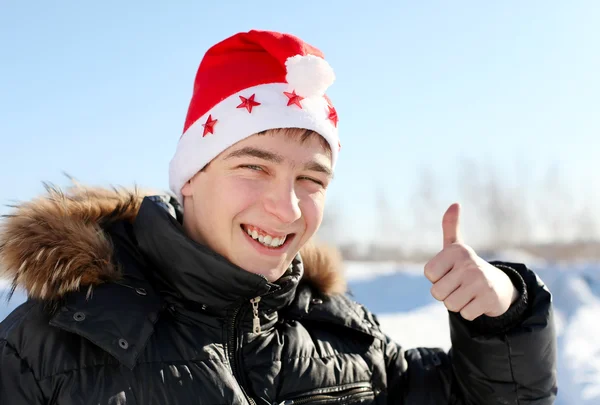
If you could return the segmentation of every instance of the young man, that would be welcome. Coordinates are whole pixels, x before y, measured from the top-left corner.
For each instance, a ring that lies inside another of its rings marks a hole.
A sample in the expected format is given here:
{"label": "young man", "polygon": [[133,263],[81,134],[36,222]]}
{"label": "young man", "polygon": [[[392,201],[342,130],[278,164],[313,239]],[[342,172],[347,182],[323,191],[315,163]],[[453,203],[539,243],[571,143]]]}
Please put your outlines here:
{"label": "young man", "polygon": [[21,205],[4,221],[0,235],[0,261],[4,277],[28,291],[29,300],[7,317],[0,326],[0,403],[4,405],[71,404],[133,405],[168,404],[461,404],[553,404],[556,393],[556,348],[550,293],[531,271],[521,264],[487,263],[460,240],[458,205],[452,205],[443,217],[443,249],[423,270],[432,283],[432,295],[448,306],[453,346],[450,352],[425,348],[406,350],[383,334],[374,315],[344,295],[343,276],[333,255],[309,243],[321,223],[326,193],[339,152],[336,109],[324,93],[335,77],[320,51],[291,35],[261,31],[236,34],[208,50],[199,68],[184,130],[170,168],[172,196],[146,196],[137,192],[76,188],[65,193],[50,189],[47,195]]}

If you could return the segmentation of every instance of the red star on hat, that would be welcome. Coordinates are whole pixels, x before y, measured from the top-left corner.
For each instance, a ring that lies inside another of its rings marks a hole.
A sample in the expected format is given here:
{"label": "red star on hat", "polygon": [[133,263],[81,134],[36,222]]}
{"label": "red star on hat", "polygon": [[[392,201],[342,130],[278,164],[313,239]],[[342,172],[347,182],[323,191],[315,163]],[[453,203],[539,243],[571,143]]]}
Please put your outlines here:
{"label": "red star on hat", "polygon": [[284,93],[288,98],[289,99],[287,105],[288,106],[295,104],[296,105],[300,108],[302,109],[302,105],[300,103],[304,98],[296,94],[294,89],[293,93],[285,92]]}
{"label": "red star on hat", "polygon": [[253,94],[248,98],[246,98],[242,96],[239,96],[242,102],[241,104],[236,107],[239,108],[246,108],[250,114],[251,112],[252,114],[252,108],[261,104],[261,103],[255,101],[255,94]]}
{"label": "red star on hat", "polygon": [[204,127],[203,136],[204,138],[208,133],[213,134],[214,134],[214,126],[217,122],[219,120],[214,119],[213,121],[212,116],[213,115],[209,115],[205,124],[201,125]]}
{"label": "red star on hat", "polygon": [[329,105],[328,108],[329,109],[328,116],[327,118],[332,122],[335,127],[337,127],[338,121],[339,121],[337,113],[334,107],[333,107]]}

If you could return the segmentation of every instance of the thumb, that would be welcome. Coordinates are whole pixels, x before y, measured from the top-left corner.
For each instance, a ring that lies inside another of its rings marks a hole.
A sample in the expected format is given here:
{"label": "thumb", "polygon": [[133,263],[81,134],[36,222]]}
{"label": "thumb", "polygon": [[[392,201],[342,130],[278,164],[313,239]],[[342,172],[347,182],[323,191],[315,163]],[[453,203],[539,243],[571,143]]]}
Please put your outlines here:
{"label": "thumb", "polygon": [[462,241],[459,228],[460,206],[458,203],[453,203],[447,210],[444,215],[442,220],[443,240],[443,246],[444,248],[454,243]]}

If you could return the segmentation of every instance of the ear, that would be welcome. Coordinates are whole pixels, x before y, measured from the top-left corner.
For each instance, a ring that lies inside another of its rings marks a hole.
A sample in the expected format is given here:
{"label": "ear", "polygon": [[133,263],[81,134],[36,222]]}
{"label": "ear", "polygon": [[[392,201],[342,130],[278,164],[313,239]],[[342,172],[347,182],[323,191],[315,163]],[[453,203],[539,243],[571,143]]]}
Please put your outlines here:
{"label": "ear", "polygon": [[181,189],[181,192],[182,196],[187,197],[193,196],[192,195],[192,182],[193,178],[189,180],[188,180]]}

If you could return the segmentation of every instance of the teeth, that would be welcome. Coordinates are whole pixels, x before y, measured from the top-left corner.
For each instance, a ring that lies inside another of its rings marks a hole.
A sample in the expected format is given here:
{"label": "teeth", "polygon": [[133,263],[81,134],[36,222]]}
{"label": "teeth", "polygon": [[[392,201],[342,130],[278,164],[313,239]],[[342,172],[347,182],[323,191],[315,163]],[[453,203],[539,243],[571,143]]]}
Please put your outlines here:
{"label": "teeth", "polygon": [[280,239],[278,238],[273,239],[271,243],[272,248],[273,247],[277,247],[280,246],[285,242],[286,238],[286,236],[285,236]]}
{"label": "teeth", "polygon": [[269,247],[277,247],[282,246],[288,236],[284,236],[280,238],[275,237],[275,238],[269,235],[264,235],[260,234],[255,230],[246,229],[246,232],[254,239],[258,241],[262,244]]}

